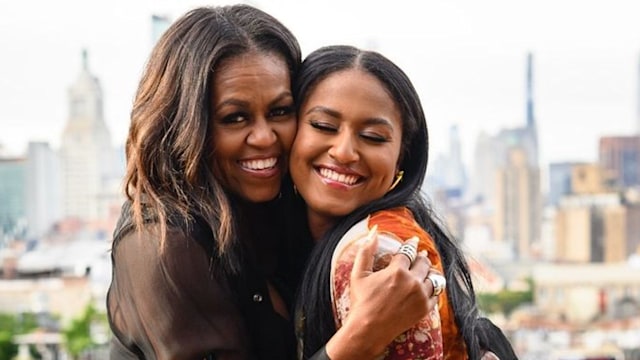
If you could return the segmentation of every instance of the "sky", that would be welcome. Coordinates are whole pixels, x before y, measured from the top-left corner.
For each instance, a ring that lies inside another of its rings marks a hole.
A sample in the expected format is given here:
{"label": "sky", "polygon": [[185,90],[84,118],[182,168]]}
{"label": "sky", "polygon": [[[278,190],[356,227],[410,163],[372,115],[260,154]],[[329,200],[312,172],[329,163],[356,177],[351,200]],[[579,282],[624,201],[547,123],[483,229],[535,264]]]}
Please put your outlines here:
{"label": "sky", "polygon": [[[431,153],[447,152],[449,127],[456,124],[459,129],[465,163],[471,162],[476,138],[481,132],[494,134],[501,129],[525,124],[525,78],[527,52],[533,53],[535,114],[538,127],[542,162],[579,161],[597,161],[598,137],[605,135],[629,135],[637,132],[640,73],[640,1],[634,0],[481,0],[362,1],[358,0],[255,0],[248,2],[276,16],[297,35],[305,55],[322,45],[349,44],[381,52],[405,70],[417,89],[424,106],[430,131]],[[0,141],[6,154],[23,154],[29,141],[46,141],[57,149],[68,115],[67,90],[80,73],[83,48],[88,50],[90,71],[99,78],[103,89],[105,119],[116,147],[125,141],[134,92],[151,47],[151,14],[159,14],[175,19],[195,6],[235,3],[230,1],[150,0],[0,0]]]}

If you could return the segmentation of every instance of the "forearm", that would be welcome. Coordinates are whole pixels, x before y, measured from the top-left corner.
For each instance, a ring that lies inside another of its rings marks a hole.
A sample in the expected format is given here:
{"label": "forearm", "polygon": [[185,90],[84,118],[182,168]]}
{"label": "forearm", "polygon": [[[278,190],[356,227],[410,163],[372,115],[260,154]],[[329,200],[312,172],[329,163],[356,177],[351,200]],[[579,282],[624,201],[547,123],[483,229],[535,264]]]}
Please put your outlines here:
{"label": "forearm", "polygon": [[[343,325],[332,337],[325,346],[326,355],[332,360],[356,360],[377,359],[384,351],[388,344],[371,337],[377,332],[371,330],[366,322],[346,321]],[[324,359],[321,357],[317,358],[313,358],[317,360]]]}

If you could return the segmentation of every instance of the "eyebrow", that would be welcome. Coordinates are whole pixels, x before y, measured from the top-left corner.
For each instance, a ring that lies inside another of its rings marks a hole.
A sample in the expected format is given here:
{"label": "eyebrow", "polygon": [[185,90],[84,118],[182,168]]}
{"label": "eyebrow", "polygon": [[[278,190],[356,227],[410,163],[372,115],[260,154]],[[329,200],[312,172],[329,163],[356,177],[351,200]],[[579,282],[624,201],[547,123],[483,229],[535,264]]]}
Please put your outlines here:
{"label": "eyebrow", "polygon": [[[342,114],[336,110],[323,106],[315,106],[305,112],[305,116],[312,113],[323,113],[328,115],[334,118],[338,119],[342,118]],[[365,125],[381,125],[386,126],[393,129],[393,125],[388,119],[379,117],[371,117],[364,120]]]}
{"label": "eyebrow", "polygon": [[[230,105],[233,106],[245,107],[250,105],[250,101],[241,100],[234,98],[230,98],[220,103],[214,108],[214,112],[219,111],[222,107]],[[270,107],[276,104],[285,99],[293,98],[292,94],[287,91],[283,92],[272,101],[269,104]]]}

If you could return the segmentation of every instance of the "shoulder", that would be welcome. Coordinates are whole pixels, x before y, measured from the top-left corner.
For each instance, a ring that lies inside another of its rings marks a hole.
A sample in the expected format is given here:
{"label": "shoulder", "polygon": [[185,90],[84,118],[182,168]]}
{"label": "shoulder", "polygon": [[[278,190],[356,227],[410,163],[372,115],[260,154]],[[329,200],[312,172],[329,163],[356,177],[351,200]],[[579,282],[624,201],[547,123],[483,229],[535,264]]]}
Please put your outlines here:
{"label": "shoulder", "polygon": [[427,233],[416,220],[411,210],[406,207],[398,207],[396,208],[387,209],[375,212],[370,215],[369,226],[378,225],[378,232],[384,232],[391,233],[400,238],[405,240],[413,236],[417,236],[426,241],[430,237]]}

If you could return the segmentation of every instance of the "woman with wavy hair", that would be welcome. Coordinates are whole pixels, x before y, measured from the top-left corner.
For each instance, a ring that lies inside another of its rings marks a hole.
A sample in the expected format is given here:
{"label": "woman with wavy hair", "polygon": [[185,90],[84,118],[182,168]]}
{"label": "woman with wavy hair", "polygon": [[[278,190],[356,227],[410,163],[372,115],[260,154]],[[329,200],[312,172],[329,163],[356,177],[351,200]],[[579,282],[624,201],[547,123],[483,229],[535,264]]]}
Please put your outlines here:
{"label": "woman with wavy hair", "polygon": [[[218,7],[201,7],[188,12],[169,27],[152,51],[135,96],[126,146],[127,167],[124,181],[126,200],[115,232],[112,247],[113,275],[107,298],[108,317],[113,333],[111,359],[291,359],[295,357],[295,342],[291,314],[292,298],[311,244],[305,241],[286,241],[283,230],[287,223],[281,200],[282,182],[286,178],[289,152],[296,130],[295,106],[291,85],[297,74],[301,59],[298,42],[288,29],[273,17],[247,4]],[[408,299],[400,314],[407,319],[423,313],[424,294],[412,288],[412,281],[397,283],[402,299],[368,291],[369,286],[361,287],[369,303],[398,305]],[[409,277],[424,278],[426,267],[406,271]],[[348,354],[367,349],[368,344],[363,340],[357,350],[347,346],[343,350]],[[377,329],[361,329],[363,339]],[[364,274],[363,283],[376,283]],[[399,327],[410,328],[411,322],[407,320]],[[360,314],[351,319],[359,325]],[[415,261],[426,264],[426,257]]]}

